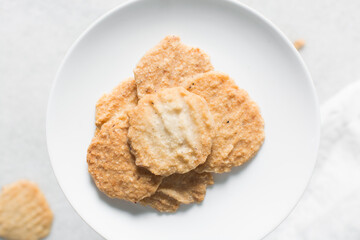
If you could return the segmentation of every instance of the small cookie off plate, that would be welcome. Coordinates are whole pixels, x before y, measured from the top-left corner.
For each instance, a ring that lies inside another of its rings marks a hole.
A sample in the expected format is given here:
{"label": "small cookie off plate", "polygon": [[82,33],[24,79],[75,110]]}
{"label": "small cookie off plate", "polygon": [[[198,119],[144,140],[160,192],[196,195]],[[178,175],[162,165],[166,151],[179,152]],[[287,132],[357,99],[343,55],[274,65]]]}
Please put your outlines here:
{"label": "small cookie off plate", "polygon": [[[71,204],[84,220],[106,239],[234,239],[259,239],[265,236],[281,223],[296,205],[306,187],[315,164],[320,134],[319,108],[313,84],[306,68],[295,48],[275,26],[255,11],[235,1],[227,0],[181,0],[141,0],[126,3],[105,14],[87,29],[71,47],[58,72],[49,101],[47,117],[47,143],[53,169],[60,185]],[[248,91],[252,99],[259,104],[265,123],[266,138],[262,148],[253,160],[229,173],[215,176],[215,185],[209,187],[203,203],[183,206],[175,214],[161,214],[152,209],[118,200],[109,199],[97,190],[87,170],[86,156],[87,148],[94,133],[94,114],[96,101],[103,93],[108,92],[122,80],[132,76],[134,67],[144,53],[169,34],[179,35],[185,44],[202,48],[211,58],[215,69],[229,74],[240,87]]]}

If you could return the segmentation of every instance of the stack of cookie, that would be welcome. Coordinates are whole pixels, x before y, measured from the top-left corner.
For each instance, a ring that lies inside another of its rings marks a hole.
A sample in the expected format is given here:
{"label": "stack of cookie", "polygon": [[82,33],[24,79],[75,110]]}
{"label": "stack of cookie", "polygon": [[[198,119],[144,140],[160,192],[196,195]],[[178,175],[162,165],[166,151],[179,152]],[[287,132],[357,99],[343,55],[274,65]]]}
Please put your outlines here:
{"label": "stack of cookie", "polygon": [[108,196],[148,205],[162,212],[175,212],[181,204],[198,203],[204,199],[207,185],[214,183],[211,173],[229,172],[232,167],[239,166],[253,157],[262,145],[264,138],[264,124],[258,108],[245,91],[238,88],[233,80],[226,74],[215,72],[208,56],[202,50],[184,45],[177,36],[168,36],[144,55],[134,70],[134,78],[129,78],[118,85],[112,92],[101,97],[96,106],[96,127],[95,135],[88,149],[87,161],[89,170],[98,188]]}

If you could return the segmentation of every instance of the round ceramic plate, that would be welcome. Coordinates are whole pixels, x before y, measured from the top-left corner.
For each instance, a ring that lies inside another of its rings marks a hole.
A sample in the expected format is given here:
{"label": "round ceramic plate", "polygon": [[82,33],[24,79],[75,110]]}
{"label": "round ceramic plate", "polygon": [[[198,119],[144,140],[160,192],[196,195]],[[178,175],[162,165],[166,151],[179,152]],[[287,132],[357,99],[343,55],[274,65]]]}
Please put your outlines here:
{"label": "round ceramic plate", "polygon": [[[315,163],[319,138],[319,109],[313,85],[307,69],[294,47],[276,27],[258,13],[235,1],[203,0],[143,0],[130,2],[120,6],[106,14],[89,27],[73,45],[62,64],[53,87],[48,108],[47,121],[47,142],[52,165],[60,185],[71,204],[87,223],[107,239],[219,239],[260,239],[275,228],[290,212],[304,192]],[[209,187],[204,201],[200,204],[182,206],[178,212],[171,214],[161,214],[152,209],[120,200],[110,199],[97,190],[87,170],[86,155],[88,146],[94,134],[94,117],[96,100],[104,93],[108,92],[121,81],[133,75],[133,69],[144,53],[168,34],[179,35],[184,43],[201,48],[209,54],[215,69],[229,74],[241,88],[245,89],[259,105],[265,121],[266,140],[257,156],[249,163],[235,169],[230,173],[215,176],[215,185]]]}

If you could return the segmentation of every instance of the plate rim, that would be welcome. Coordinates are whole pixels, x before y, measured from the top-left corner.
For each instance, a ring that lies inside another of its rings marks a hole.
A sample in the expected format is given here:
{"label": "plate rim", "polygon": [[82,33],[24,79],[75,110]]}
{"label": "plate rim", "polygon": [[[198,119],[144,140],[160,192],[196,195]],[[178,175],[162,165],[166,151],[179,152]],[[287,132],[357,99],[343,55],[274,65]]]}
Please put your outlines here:
{"label": "plate rim", "polygon": [[[277,229],[288,217],[299,203],[307,189],[312,178],[315,166],[317,162],[320,143],[321,131],[321,118],[319,101],[314,82],[306,65],[298,50],[293,45],[289,38],[270,20],[262,14],[248,5],[243,3],[238,0],[216,0],[220,3],[230,3],[236,5],[236,7],[241,8],[259,19],[275,32],[280,37],[296,57],[303,71],[306,76],[306,80],[310,87],[310,93],[314,101],[314,107],[316,111],[316,131],[314,134],[315,150],[313,164],[309,178],[303,188],[299,197],[296,202],[289,211],[285,214],[280,222],[273,224],[274,225],[271,230],[263,235],[260,239],[264,239]],[[66,62],[80,42],[87,36],[90,31],[106,19],[110,17],[118,11],[131,5],[147,1],[150,0],[126,0],[126,1],[113,7],[98,17],[83,30],[76,38],[67,50],[58,67],[52,82],[47,104],[46,111],[45,131],[46,139],[46,146],[49,157],[50,164],[58,185],[71,207],[89,227],[102,237],[104,238],[104,235],[87,221],[77,210],[66,194],[61,183],[60,183],[58,174],[54,167],[52,157],[53,155],[49,149],[50,143],[48,135],[49,131],[49,113],[54,98],[54,94],[59,78],[60,74],[62,71]]]}

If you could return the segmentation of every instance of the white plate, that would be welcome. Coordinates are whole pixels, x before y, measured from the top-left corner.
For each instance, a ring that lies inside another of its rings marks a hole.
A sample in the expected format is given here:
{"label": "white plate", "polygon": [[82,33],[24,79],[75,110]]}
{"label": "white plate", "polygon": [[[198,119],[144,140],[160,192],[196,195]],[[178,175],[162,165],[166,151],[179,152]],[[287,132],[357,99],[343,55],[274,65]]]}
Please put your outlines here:
{"label": "white plate", "polygon": [[[150,0],[130,2],[120,6],[103,16],[87,29],[71,48],[59,70],[50,98],[47,117],[47,142],[53,168],[60,184],[69,201],[86,222],[107,239],[212,239],[259,239],[275,228],[290,212],[301,196],[311,175],[315,162],[319,139],[319,109],[312,81],[300,56],[283,34],[267,20],[256,12],[237,2],[212,0]],[[246,89],[259,105],[265,121],[266,140],[257,157],[244,166],[234,169],[231,173],[217,176],[215,185],[209,188],[204,202],[198,205],[183,206],[176,214],[161,214],[151,209],[118,200],[112,200],[99,193],[87,172],[86,152],[94,132],[94,113],[96,100],[104,93],[108,92],[122,80],[133,75],[133,68],[143,54],[168,34],[178,34],[186,44],[200,47],[210,55],[215,69],[228,73],[240,87]]]}

